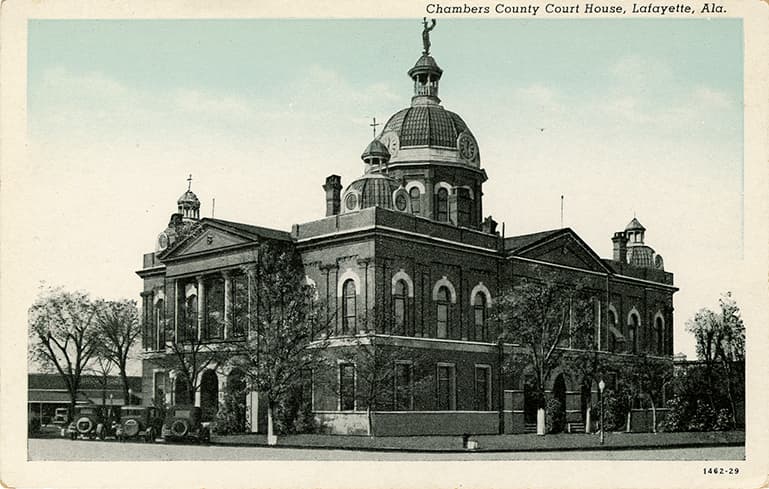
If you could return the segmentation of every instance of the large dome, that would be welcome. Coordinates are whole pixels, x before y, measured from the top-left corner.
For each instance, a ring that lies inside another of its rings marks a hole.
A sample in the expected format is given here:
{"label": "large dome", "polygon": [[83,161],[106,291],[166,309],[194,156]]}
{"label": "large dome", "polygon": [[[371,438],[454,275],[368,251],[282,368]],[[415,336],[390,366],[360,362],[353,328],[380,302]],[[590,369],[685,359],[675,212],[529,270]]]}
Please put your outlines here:
{"label": "large dome", "polygon": [[419,146],[429,146],[456,149],[458,145],[458,136],[464,132],[471,134],[467,126],[460,116],[453,112],[449,111],[438,105],[426,105],[409,107],[398,112],[391,117],[383,129],[382,134],[392,133],[397,134],[400,148]]}

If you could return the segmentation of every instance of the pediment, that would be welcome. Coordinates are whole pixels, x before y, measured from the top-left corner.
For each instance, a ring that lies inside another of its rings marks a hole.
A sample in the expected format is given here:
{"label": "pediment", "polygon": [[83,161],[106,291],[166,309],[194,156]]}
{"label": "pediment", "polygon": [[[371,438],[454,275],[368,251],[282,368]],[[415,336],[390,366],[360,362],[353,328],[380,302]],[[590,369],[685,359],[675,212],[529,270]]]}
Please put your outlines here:
{"label": "pediment", "polygon": [[169,251],[167,255],[163,257],[164,260],[181,258],[188,255],[194,255],[211,252],[236,246],[253,243],[253,240],[225,229],[221,229],[208,224],[203,224],[195,233],[184,240],[175,248]]}
{"label": "pediment", "polygon": [[557,235],[538,243],[533,244],[515,253],[518,256],[531,259],[591,271],[604,273],[609,271],[598,255],[571,230],[567,229]]}

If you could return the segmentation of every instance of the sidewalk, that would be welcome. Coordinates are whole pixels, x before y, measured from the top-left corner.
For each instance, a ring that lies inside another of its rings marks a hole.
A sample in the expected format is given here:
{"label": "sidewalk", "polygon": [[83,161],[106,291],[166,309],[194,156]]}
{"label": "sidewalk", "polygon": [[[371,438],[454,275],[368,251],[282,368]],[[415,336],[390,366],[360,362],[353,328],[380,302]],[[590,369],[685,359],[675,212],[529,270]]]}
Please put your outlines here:
{"label": "sidewalk", "polygon": [[[744,432],[740,431],[725,432],[675,433],[606,433],[604,446],[600,444],[599,434],[554,434],[543,436],[532,434],[498,435],[485,435],[471,436],[470,440],[478,442],[478,451],[541,451],[646,449],[665,448],[677,448],[707,446],[744,446]],[[362,436],[330,435],[308,435],[279,435],[277,447],[393,451],[440,452],[467,451],[463,448],[461,436],[370,437]],[[212,436],[212,444],[234,446],[266,446],[266,434],[242,434],[240,435]]]}

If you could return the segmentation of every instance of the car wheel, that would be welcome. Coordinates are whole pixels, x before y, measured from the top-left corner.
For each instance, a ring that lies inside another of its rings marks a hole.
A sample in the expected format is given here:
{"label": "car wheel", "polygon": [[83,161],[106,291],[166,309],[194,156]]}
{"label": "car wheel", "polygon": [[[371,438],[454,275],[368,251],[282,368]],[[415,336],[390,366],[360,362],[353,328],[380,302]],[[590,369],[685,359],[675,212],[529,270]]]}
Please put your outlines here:
{"label": "car wheel", "polygon": [[74,433],[70,433],[70,439],[74,441],[75,440],[77,439],[77,434],[73,432]]}
{"label": "car wheel", "polygon": [[97,435],[100,441],[101,440],[105,440],[106,436],[106,429],[102,427],[102,428],[97,431]]}

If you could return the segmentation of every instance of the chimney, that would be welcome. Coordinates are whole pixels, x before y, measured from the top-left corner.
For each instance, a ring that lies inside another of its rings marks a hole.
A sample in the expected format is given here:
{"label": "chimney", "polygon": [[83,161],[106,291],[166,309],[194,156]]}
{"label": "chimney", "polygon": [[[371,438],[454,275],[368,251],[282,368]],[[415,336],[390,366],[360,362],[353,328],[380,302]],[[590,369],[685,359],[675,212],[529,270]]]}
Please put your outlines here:
{"label": "chimney", "polygon": [[336,215],[340,213],[340,195],[342,187],[341,182],[341,177],[337,175],[331,175],[326,178],[326,182],[323,186],[326,196],[326,216]]}
{"label": "chimney", "polygon": [[627,262],[627,244],[628,240],[624,232],[620,231],[621,232],[615,232],[612,239],[613,245],[613,260],[625,263]]}
{"label": "chimney", "polygon": [[482,227],[482,232],[490,234],[498,234],[496,230],[498,223],[490,216],[489,216],[483,220]]}

